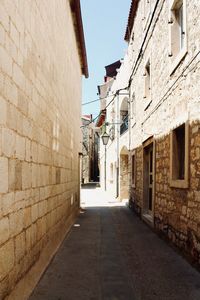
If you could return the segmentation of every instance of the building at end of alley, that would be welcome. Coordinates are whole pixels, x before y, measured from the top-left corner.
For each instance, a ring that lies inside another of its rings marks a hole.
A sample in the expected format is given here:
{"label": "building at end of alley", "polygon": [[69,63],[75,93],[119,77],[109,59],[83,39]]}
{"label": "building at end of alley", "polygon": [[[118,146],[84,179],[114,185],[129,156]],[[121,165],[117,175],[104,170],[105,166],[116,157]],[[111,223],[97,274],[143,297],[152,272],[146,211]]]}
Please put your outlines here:
{"label": "building at end of alley", "polygon": [[42,273],[44,271],[74,220],[79,210],[80,182],[79,157],[81,150],[81,79],[82,75],[88,76],[86,53],[79,0],[8,1],[0,2],[0,299],[27,299]]}
{"label": "building at end of alley", "polygon": [[[199,22],[200,8],[199,1],[175,0],[166,1],[160,0],[132,0],[125,37],[128,44],[127,52],[119,67],[116,63],[110,64],[117,71],[112,76],[106,77],[102,86],[100,95],[102,104],[97,126],[101,127],[102,132],[109,133],[110,139],[106,147],[100,144],[100,157],[101,185],[107,189],[112,195],[121,199],[129,199],[130,205],[141,218],[160,233],[165,236],[200,265],[200,91],[199,87],[200,69],[200,29]],[[108,70],[106,66],[106,76]]]}

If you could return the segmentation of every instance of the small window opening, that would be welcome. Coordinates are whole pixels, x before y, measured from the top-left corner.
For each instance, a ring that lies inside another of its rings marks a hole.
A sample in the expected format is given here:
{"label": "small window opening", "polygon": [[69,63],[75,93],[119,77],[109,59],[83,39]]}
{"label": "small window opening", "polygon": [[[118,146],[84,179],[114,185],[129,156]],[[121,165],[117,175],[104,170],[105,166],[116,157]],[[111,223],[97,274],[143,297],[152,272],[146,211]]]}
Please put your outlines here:
{"label": "small window opening", "polygon": [[177,180],[181,180],[185,179],[185,125],[182,125],[173,131],[173,174],[172,172],[173,177],[172,179],[174,180],[179,179]]}

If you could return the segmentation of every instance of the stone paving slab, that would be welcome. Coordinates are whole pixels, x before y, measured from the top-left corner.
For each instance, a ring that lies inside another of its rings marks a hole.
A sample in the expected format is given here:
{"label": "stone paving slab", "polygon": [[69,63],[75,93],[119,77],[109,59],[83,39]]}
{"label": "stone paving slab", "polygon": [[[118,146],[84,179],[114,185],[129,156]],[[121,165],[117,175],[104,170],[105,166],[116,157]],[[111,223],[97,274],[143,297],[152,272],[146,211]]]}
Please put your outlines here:
{"label": "stone paving slab", "polygon": [[200,274],[194,269],[180,256],[170,247],[154,233],[137,217],[126,207],[105,206],[107,207],[91,207],[86,209],[85,213],[81,214],[76,223],[81,226],[73,227],[69,234],[64,241],[58,252],[30,298],[30,300],[200,300]]}

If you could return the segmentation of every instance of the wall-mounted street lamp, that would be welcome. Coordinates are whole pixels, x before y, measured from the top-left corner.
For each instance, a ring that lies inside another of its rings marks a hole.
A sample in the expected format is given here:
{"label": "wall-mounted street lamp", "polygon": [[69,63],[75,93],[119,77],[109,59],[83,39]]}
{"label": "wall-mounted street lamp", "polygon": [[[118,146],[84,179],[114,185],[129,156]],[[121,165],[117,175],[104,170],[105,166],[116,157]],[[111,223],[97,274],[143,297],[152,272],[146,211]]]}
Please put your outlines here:
{"label": "wall-mounted street lamp", "polygon": [[106,146],[108,143],[110,137],[105,131],[104,134],[101,136],[103,144],[105,147],[105,153],[104,168],[104,188],[106,192]]}
{"label": "wall-mounted street lamp", "polygon": [[107,145],[110,137],[105,131],[104,134],[101,136],[104,147],[105,146]]}

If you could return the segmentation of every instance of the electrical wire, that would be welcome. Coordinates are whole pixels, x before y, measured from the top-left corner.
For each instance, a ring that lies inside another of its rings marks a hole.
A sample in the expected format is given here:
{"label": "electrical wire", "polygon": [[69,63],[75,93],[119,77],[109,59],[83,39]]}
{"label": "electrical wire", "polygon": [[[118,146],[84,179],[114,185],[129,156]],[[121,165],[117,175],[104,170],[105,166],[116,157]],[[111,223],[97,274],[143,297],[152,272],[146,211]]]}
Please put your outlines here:
{"label": "electrical wire", "polygon": [[[127,87],[116,90],[116,92],[112,95],[110,95],[111,96],[113,96],[112,100],[105,106],[104,110],[106,110],[109,105],[113,102],[115,98],[119,93],[119,92],[124,90],[128,88],[128,85]],[[89,124],[93,123],[101,114],[102,112],[101,110],[100,113],[93,119],[87,124],[86,125],[82,125],[81,128],[89,126]],[[106,96],[105,99],[107,98]],[[109,97],[109,95],[108,96]]]}
{"label": "electrical wire", "polygon": [[[157,9],[158,5],[160,1],[161,0],[157,0],[152,13],[151,17],[150,22],[146,31],[145,36],[144,38],[141,46],[136,60],[133,67],[128,84],[126,87],[118,90],[114,93],[114,97],[113,98],[108,104],[105,108],[106,109],[114,100],[116,95],[122,90],[129,89],[131,85],[133,79],[132,78],[138,63],[141,57],[142,57],[143,47],[147,38],[152,22]],[[91,120],[88,124],[81,126],[81,128],[84,127],[89,126],[89,124],[93,123],[101,114],[103,112],[100,112],[97,116],[97,117]],[[97,100],[93,100],[94,102]],[[105,98],[107,98],[106,96]],[[164,1],[163,2],[164,4]]]}
{"label": "electrical wire", "polygon": [[107,97],[99,98],[88,102],[82,103],[82,107],[83,106],[99,101],[100,101],[104,99],[108,99],[107,98],[112,96],[111,94],[110,96],[108,95]]}

